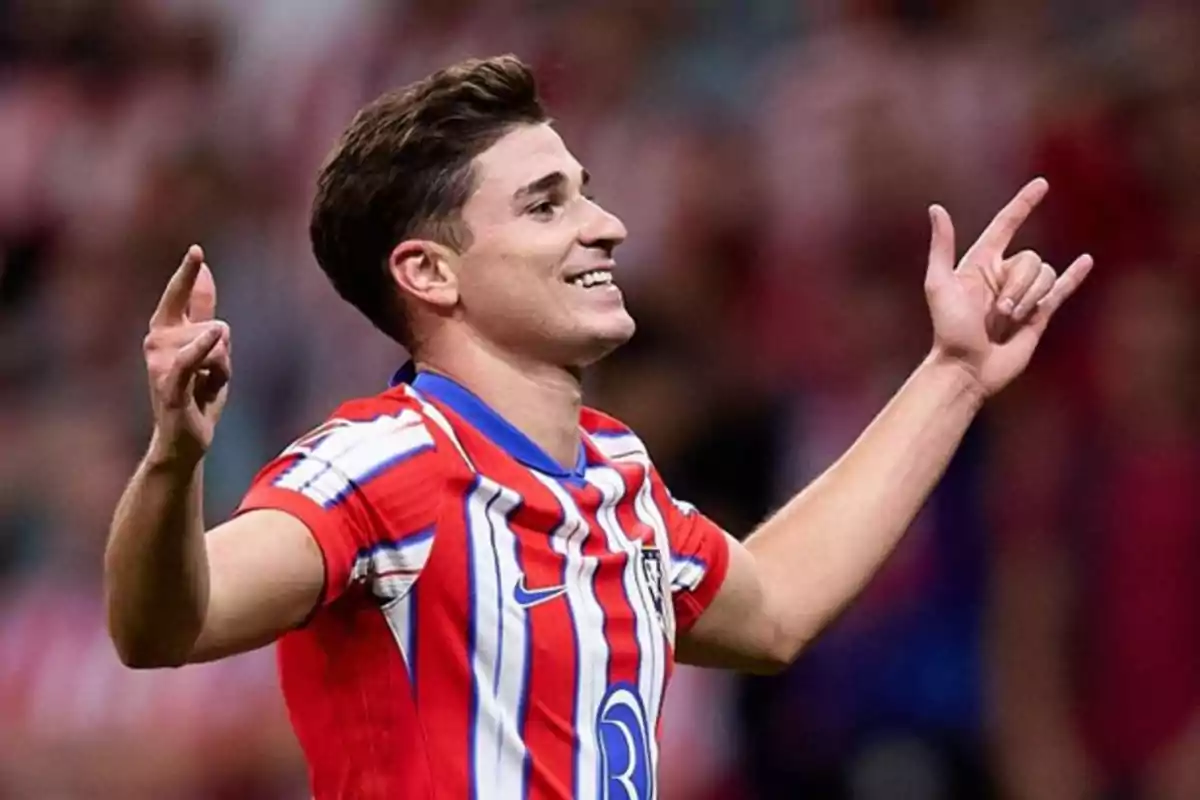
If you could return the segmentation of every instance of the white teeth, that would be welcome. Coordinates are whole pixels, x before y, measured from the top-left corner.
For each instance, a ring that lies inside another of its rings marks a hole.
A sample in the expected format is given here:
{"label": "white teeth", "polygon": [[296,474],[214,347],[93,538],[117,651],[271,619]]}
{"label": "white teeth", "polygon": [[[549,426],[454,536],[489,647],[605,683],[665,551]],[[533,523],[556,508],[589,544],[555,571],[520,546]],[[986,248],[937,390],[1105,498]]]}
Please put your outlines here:
{"label": "white teeth", "polygon": [[584,288],[588,288],[599,285],[606,285],[613,282],[612,271],[605,269],[599,269],[590,271],[569,280],[572,285],[580,286]]}

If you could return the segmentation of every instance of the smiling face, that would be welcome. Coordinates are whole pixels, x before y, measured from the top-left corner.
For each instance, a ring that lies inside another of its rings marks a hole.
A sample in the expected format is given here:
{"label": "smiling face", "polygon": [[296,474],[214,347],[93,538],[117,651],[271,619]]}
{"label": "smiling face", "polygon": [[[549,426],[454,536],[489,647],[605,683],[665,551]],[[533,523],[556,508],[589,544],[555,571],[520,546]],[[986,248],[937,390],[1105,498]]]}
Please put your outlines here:
{"label": "smiling face", "polygon": [[627,236],[623,223],[586,196],[587,174],[570,153],[558,134],[547,124],[519,125],[474,159],[475,190],[462,208],[461,221],[469,232],[469,245],[453,259],[458,295],[453,324],[462,324],[483,341],[520,357],[572,368],[592,363],[632,337],[635,327],[614,280],[613,251]]}

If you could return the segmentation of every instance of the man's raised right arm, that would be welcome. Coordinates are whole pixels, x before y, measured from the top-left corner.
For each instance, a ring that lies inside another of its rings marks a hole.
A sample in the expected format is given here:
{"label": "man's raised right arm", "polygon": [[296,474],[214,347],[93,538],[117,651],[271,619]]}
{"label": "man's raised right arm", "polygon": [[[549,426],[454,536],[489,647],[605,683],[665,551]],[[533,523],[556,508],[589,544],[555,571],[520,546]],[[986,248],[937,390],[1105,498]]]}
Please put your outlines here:
{"label": "man's raised right arm", "polygon": [[324,577],[322,555],[306,526],[287,512],[269,509],[249,511],[205,533],[200,512],[200,467],[190,477],[149,456],[140,465],[117,508],[105,557],[106,596],[109,632],[123,663],[134,668],[156,668],[211,660],[263,647],[302,622],[319,603]]}
{"label": "man's raised right arm", "polygon": [[213,659],[261,647],[304,620],[320,600],[325,573],[321,552],[304,522],[285,512],[267,509],[249,511],[205,534],[202,505],[202,463],[226,397],[231,370],[229,328],[215,319],[215,285],[199,247],[191,247],[152,316],[145,352],[156,427],[151,445],[117,506],[105,555],[105,590],[109,631],[123,663],[136,668],[163,667]]}

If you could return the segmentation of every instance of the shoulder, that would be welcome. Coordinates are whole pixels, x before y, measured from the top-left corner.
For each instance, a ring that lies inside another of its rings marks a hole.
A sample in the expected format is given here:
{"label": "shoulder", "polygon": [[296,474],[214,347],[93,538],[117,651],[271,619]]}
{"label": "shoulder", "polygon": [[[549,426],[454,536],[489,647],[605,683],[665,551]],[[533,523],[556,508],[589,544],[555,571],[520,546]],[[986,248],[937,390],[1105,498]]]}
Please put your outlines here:
{"label": "shoulder", "polygon": [[354,480],[373,475],[410,460],[419,460],[425,469],[436,459],[442,438],[437,424],[430,416],[424,403],[409,393],[397,389],[373,396],[347,400],[337,407],[326,420],[291,443],[282,454],[281,458],[314,462],[337,471]]}
{"label": "shoulder", "polygon": [[585,407],[581,413],[581,425],[596,448],[607,458],[614,461],[631,460],[649,462],[649,454],[645,444],[630,427],[616,418],[595,409]]}
{"label": "shoulder", "polygon": [[342,448],[331,445],[350,446],[380,438],[407,438],[419,442],[430,440],[428,421],[416,401],[398,393],[389,392],[377,396],[351,399],[340,404],[323,422],[307,432],[289,446],[288,451],[298,454],[310,454],[318,450],[328,453]]}

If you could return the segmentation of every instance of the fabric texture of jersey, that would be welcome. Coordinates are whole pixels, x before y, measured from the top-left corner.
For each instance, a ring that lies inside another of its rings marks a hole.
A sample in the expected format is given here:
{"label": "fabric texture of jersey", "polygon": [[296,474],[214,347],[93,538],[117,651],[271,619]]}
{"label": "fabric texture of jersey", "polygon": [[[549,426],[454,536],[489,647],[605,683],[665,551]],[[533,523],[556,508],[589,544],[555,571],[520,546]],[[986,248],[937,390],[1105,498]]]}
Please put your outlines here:
{"label": "fabric texture of jersey", "polygon": [[325,585],[320,606],[303,627],[285,635],[277,645],[281,683],[294,729],[305,753],[315,798],[579,798],[583,800],[648,800],[655,797],[659,723],[663,697],[672,672],[675,638],[693,624],[718,592],[729,561],[725,533],[693,508],[671,497],[637,436],[615,419],[586,408],[581,416],[583,443],[574,469],[564,469],[466,389],[445,378],[424,372],[373,398],[349,402],[260,472],[238,511],[266,508],[285,510],[307,524],[325,557]]}

